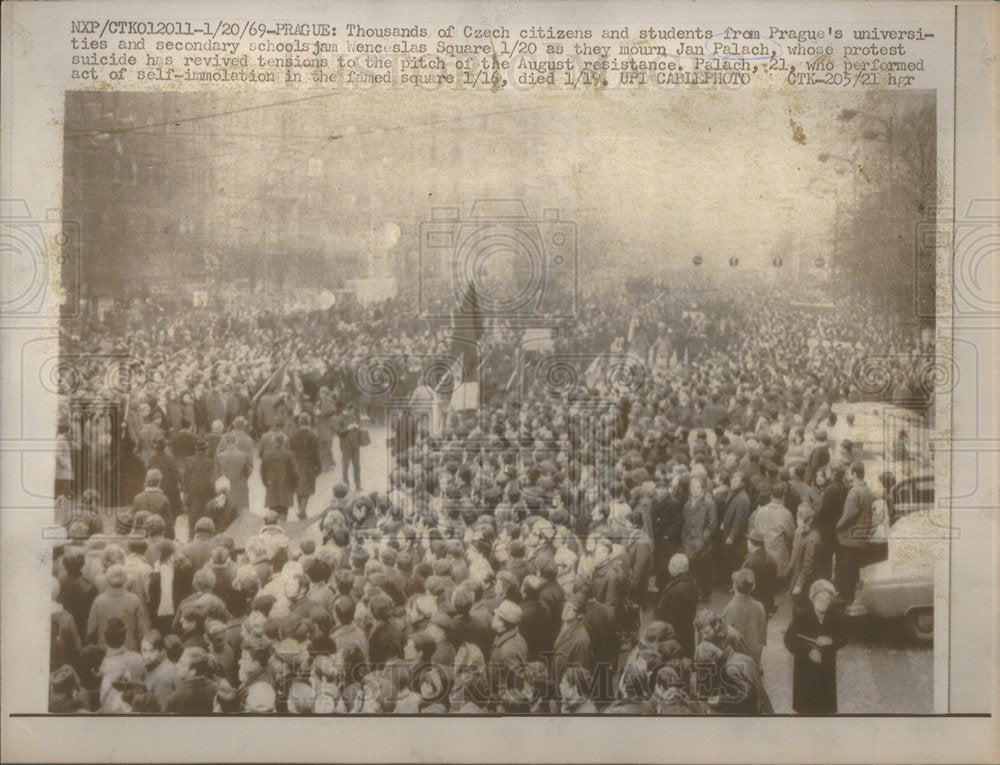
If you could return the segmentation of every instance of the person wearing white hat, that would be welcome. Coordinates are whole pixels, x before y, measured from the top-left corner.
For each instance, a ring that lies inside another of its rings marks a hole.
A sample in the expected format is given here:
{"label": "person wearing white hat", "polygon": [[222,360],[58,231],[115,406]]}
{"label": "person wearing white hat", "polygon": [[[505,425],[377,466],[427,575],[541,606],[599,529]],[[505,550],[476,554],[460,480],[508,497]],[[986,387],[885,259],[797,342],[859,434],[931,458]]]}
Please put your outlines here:
{"label": "person wearing white hat", "polygon": [[698,585],[691,573],[689,559],[682,553],[677,553],[669,559],[668,568],[670,579],[664,588],[659,602],[654,612],[654,619],[670,624],[676,632],[678,640],[683,647],[686,655],[692,656],[695,645],[695,638],[693,625],[699,599]]}
{"label": "person wearing white hat", "polygon": [[793,618],[784,636],[785,645],[794,656],[792,708],[799,714],[836,714],[837,708],[836,653],[846,642],[845,628],[839,613],[830,608],[837,593],[832,583],[825,579],[816,579],[809,588],[809,597],[812,607],[801,610]]}

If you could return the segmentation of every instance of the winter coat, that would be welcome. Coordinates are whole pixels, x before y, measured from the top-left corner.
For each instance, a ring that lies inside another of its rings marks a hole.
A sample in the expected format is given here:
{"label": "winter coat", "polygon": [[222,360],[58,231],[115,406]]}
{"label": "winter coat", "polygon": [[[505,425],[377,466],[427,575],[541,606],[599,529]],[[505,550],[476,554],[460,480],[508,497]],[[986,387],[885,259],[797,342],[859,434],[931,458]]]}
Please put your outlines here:
{"label": "winter coat", "polygon": [[265,505],[269,508],[282,508],[286,509],[292,506],[295,500],[295,493],[298,483],[298,474],[294,457],[291,451],[283,447],[279,447],[270,450],[264,454],[261,462],[260,475],[266,489]]}
{"label": "winter coat", "polygon": [[672,579],[665,585],[663,593],[654,613],[654,619],[666,622],[672,626],[686,655],[692,656],[694,651],[694,629],[693,622],[696,614],[699,597],[699,588],[697,582],[688,571]]}
{"label": "winter coat", "polygon": [[316,479],[322,470],[320,459],[320,443],[316,434],[311,429],[301,426],[289,440],[289,448],[294,456],[298,475],[297,493],[303,496],[310,496],[314,494]]}
{"label": "winter coat", "polygon": [[[812,607],[801,611],[794,616],[784,636],[785,645],[794,656],[792,707],[799,714],[835,714],[837,710],[836,653],[847,641],[843,623],[838,614],[827,612],[822,624]],[[831,639],[831,645],[820,648],[821,663],[817,664],[809,658],[811,649],[817,647],[812,641],[822,635]]]}

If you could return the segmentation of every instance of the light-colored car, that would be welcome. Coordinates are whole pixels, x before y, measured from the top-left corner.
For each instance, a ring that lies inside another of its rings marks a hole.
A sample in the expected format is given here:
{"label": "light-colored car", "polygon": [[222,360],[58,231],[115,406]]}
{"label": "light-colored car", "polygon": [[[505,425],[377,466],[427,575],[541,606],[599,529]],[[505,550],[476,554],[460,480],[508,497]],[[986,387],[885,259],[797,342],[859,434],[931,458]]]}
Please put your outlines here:
{"label": "light-colored car", "polygon": [[929,641],[933,639],[934,568],[937,560],[944,553],[948,530],[934,520],[930,512],[915,512],[899,518],[891,527],[888,536],[888,559],[862,567],[854,602],[849,610],[851,616],[867,615],[882,618],[903,618],[911,634],[918,640]]}
{"label": "light-colored car", "polygon": [[[898,479],[904,478],[904,472],[915,473],[930,466],[933,446],[932,433],[923,415],[910,409],[880,402],[838,402],[831,407],[831,411],[838,416],[838,422],[828,432],[832,445],[839,445],[843,439],[849,439],[867,457],[881,460],[891,465]],[[905,440],[900,447],[900,432],[905,433]],[[847,423],[848,417],[854,420],[853,427]]]}

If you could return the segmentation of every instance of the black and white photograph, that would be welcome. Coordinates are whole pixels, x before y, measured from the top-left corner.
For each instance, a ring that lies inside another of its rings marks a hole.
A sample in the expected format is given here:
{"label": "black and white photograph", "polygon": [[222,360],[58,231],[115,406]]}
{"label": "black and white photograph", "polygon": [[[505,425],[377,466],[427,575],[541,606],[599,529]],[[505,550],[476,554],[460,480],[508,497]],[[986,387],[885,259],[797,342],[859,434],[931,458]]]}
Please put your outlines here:
{"label": "black and white photograph", "polygon": [[3,762],[458,762],[933,763],[998,761],[1000,522],[1000,198],[996,186],[996,3],[901,0],[540,2],[344,2],[9,0],[0,9],[0,752]]}
{"label": "black and white photograph", "polygon": [[59,395],[54,496],[60,535],[52,560],[49,712],[120,715],[813,715],[933,712],[934,567],[946,529],[935,516],[935,400],[951,371],[935,354],[935,248],[920,232],[935,225],[937,186],[936,92],[716,88],[701,92],[607,92],[587,100],[535,92],[495,96],[414,91],[298,93],[69,91],[64,96],[62,221],[80,258],[66,261],[58,356],[42,380]]}

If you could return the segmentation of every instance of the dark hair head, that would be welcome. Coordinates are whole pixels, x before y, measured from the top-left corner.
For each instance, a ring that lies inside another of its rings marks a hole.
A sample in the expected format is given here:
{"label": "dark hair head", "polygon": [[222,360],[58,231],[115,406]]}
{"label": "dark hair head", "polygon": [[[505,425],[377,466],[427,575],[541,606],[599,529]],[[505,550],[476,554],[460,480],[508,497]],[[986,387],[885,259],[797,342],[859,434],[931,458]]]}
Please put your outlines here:
{"label": "dark hair head", "polygon": [[413,635],[411,639],[417,651],[421,656],[424,661],[429,661],[436,649],[436,643],[432,637],[425,631],[421,630]]}
{"label": "dark hair head", "polygon": [[334,616],[339,624],[344,625],[353,622],[356,607],[353,599],[346,595],[342,595],[334,602]]}
{"label": "dark hair head", "polygon": [[329,564],[318,558],[311,558],[308,562],[305,568],[305,573],[309,578],[311,582],[316,583],[326,582],[330,577],[332,572]]}
{"label": "dark hair head", "polygon": [[164,650],[169,661],[176,663],[180,658],[184,649],[184,645],[178,635],[170,634],[164,637]]}
{"label": "dark hair head", "polygon": [[70,552],[62,557],[64,568],[68,574],[75,576],[81,574],[84,565],[85,559],[83,555],[77,552]]}
{"label": "dark hair head", "polygon": [[355,577],[352,571],[348,569],[338,569],[334,576],[334,582],[337,592],[342,595],[349,595],[353,589],[355,581]]}
{"label": "dark hair head", "polygon": [[104,641],[109,648],[116,649],[124,645],[127,638],[127,629],[124,622],[118,618],[113,618],[109,620],[104,632]]}
{"label": "dark hair head", "polygon": [[252,610],[260,613],[267,618],[276,601],[275,596],[268,594],[259,594],[252,600]]}
{"label": "dark hair head", "polygon": [[394,605],[392,599],[384,593],[380,593],[373,596],[369,604],[369,609],[374,619],[381,622],[385,622],[391,617]]}

